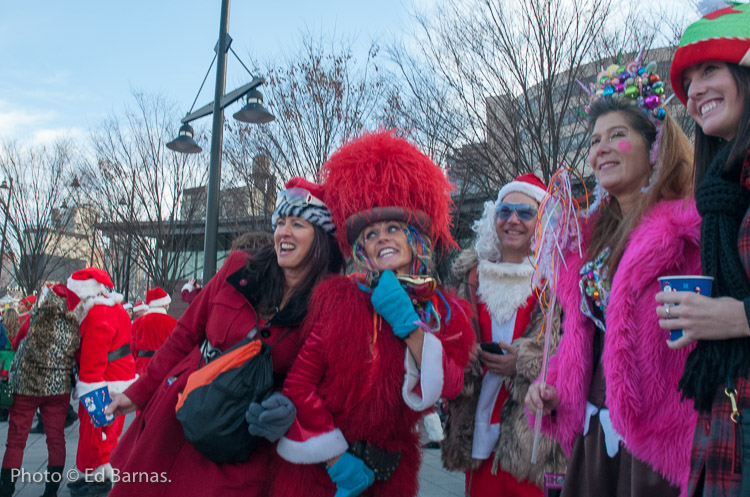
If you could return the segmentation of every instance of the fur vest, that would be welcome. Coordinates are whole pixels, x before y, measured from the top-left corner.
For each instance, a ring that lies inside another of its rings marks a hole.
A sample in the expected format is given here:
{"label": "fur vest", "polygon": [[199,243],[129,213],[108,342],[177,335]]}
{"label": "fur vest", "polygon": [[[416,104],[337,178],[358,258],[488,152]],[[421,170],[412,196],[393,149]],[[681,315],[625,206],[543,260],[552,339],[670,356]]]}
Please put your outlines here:
{"label": "fur vest", "polygon": [[41,303],[34,321],[26,338],[20,345],[11,368],[10,385],[14,393],[23,395],[44,396],[66,394],[72,391],[71,377],[75,364],[75,354],[80,346],[81,341],[78,322],[72,312],[67,311],[65,299],[50,291]]}
{"label": "fur vest", "polygon": [[[539,375],[543,352],[543,341],[536,341],[542,325],[541,313],[537,307],[532,315],[532,322],[519,338],[512,342],[518,349],[517,376],[506,380],[511,394],[502,406],[500,432],[495,463],[521,480],[530,480],[542,487],[544,472],[564,472],[567,460],[557,444],[545,436],[540,446],[537,464],[532,468],[530,457],[533,437],[524,412],[524,399],[530,383]],[[513,312],[524,305],[531,294],[531,265],[494,264],[487,261],[478,262],[474,250],[467,250],[460,254],[453,268],[454,280],[460,282],[459,295],[472,302],[472,289],[475,293],[475,300],[483,302],[494,319],[502,322],[512,316]],[[448,403],[449,417],[446,426],[446,438],[442,443],[442,464],[449,470],[462,471],[478,468],[482,461],[471,458],[475,417],[482,381],[483,369],[479,359],[475,357],[464,372],[464,388],[459,396]],[[550,354],[554,352],[559,337],[555,336],[551,344]],[[459,276],[460,271],[465,271],[464,277]],[[558,326],[554,328],[556,336],[559,330]],[[478,328],[475,333],[480,336]]]}
{"label": "fur vest", "polygon": [[[699,229],[700,219],[692,200],[662,201],[648,212],[632,233],[612,281],[603,350],[601,359],[607,388],[606,401],[614,428],[620,434],[627,449],[637,458],[649,464],[671,483],[681,488],[684,496],[690,465],[690,452],[696,419],[692,401],[681,401],[677,386],[691,347],[672,351],[666,346],[667,332],[659,327],[654,296],[660,289],[658,276],[700,273]],[[548,383],[555,386],[560,400],[551,428],[549,415],[542,424],[545,433],[553,433],[568,454],[583,429],[585,408],[593,370],[593,322],[580,312],[581,297],[579,272],[584,262],[576,250],[566,255],[566,265],[561,267],[556,295],[563,311],[562,336],[557,353],[549,360]],[[595,219],[583,226],[583,248],[587,245]],[[533,414],[529,414],[533,425]]]}

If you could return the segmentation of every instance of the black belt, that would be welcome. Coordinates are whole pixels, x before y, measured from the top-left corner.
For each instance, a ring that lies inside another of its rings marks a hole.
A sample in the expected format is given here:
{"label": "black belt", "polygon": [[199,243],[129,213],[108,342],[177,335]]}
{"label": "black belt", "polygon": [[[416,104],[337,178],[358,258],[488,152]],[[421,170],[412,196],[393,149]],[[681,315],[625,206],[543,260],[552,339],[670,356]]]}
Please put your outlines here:
{"label": "black belt", "polygon": [[107,354],[107,362],[113,362],[117,360],[125,357],[131,355],[131,351],[130,344],[126,342],[126,344],[112,351]]}
{"label": "black belt", "polygon": [[151,357],[154,355],[155,351],[156,350],[139,350],[137,354],[137,357],[141,358],[142,357]]}
{"label": "black belt", "polygon": [[362,459],[369,468],[373,470],[375,481],[385,481],[389,479],[400,463],[401,456],[401,452],[389,452],[363,441],[359,441],[351,445],[348,451],[358,458]]}

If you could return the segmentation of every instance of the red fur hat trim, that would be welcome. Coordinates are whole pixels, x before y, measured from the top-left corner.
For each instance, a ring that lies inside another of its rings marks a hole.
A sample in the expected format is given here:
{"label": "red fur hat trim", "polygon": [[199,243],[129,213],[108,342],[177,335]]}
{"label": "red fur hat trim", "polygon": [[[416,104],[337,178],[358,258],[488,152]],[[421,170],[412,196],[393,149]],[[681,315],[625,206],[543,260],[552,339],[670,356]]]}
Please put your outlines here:
{"label": "red fur hat trim", "polygon": [[441,245],[445,248],[457,246],[450,233],[452,222],[450,214],[453,204],[450,195],[452,187],[443,171],[414,145],[405,139],[397,136],[393,130],[365,134],[345,144],[330,157],[321,170],[321,176],[326,195],[326,204],[331,211],[336,228],[336,236],[343,253],[348,254],[351,246],[363,227],[374,222],[386,220],[400,220],[416,226],[437,245]]}

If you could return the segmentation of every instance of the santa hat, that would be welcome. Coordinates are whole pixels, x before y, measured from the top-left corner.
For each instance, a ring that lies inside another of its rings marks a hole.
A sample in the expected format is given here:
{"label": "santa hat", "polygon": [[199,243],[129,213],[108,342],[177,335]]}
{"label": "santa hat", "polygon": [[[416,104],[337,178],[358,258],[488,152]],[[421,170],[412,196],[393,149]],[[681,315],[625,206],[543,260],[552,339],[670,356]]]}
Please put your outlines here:
{"label": "santa hat", "polygon": [[134,308],[133,307],[133,305],[131,303],[127,302],[123,304],[123,308],[126,310]]}
{"label": "santa hat", "polygon": [[542,181],[542,180],[532,173],[527,173],[517,177],[514,181],[508,183],[501,188],[498,194],[496,205],[501,202],[508,194],[516,192],[522,193],[532,198],[537,202],[540,203],[546,194],[546,187]]}
{"label": "santa hat", "polygon": [[21,299],[20,300],[19,302],[24,305],[27,309],[30,309],[36,301],[37,297],[33,295],[29,295]]}
{"label": "santa hat", "polygon": [[326,193],[326,201],[331,211],[337,228],[336,235],[343,253],[347,254],[363,228],[375,222],[395,220],[414,225],[436,245],[447,247],[458,247],[449,232],[452,224],[450,212],[453,205],[450,195],[452,187],[442,170],[414,145],[391,130],[365,134],[344,145],[332,155],[322,168],[321,173]]}
{"label": "santa hat", "polygon": [[89,267],[75,272],[67,280],[67,285],[68,290],[74,293],[81,300],[99,295],[107,295],[115,287],[105,270],[93,267]]}
{"label": "santa hat", "polygon": [[154,308],[163,306],[171,304],[171,298],[166,291],[159,287],[155,287],[147,291],[146,304],[149,308]]}
{"label": "santa hat", "polygon": [[705,61],[714,60],[737,64],[741,66],[750,66],[750,3],[733,3],[713,6],[718,7],[723,7],[708,13],[687,28],[680,41],[679,47],[675,54],[670,67],[672,88],[675,94],[685,106],[687,102],[687,95],[683,87],[683,73],[687,68]]}
{"label": "santa hat", "polygon": [[272,216],[272,224],[274,228],[278,219],[285,216],[294,216],[302,218],[314,225],[319,227],[328,233],[334,233],[335,227],[331,219],[331,214],[324,202],[324,191],[321,186],[300,177],[295,177],[286,182],[285,189],[278,196],[275,209]]}
{"label": "santa hat", "polygon": [[148,311],[149,307],[144,302],[140,301],[136,302],[133,308],[134,312],[139,312]]}

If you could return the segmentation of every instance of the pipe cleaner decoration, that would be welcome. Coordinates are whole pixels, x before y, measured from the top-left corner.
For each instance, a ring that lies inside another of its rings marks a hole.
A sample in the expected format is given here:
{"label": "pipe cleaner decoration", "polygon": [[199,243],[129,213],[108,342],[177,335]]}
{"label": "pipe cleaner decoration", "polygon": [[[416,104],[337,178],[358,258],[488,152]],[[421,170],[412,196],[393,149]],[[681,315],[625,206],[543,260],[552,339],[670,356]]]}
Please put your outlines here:
{"label": "pipe cleaner decoration", "polygon": [[[535,251],[534,267],[535,271],[534,284],[544,317],[543,327],[544,335],[543,360],[541,373],[543,386],[546,385],[549,356],[549,346],[552,323],[551,312],[555,307],[558,276],[560,264],[565,264],[564,256],[568,251],[576,250],[581,254],[579,214],[581,206],[572,194],[571,183],[571,173],[577,174],[585,188],[585,184],[579,173],[563,165],[554,174],[550,180],[547,193],[540,203],[537,216],[537,224],[534,241]],[[531,462],[536,462],[541,427],[542,413],[540,409],[536,414]],[[589,210],[588,202],[585,211],[587,217]],[[589,199],[587,192],[584,198]]]}

